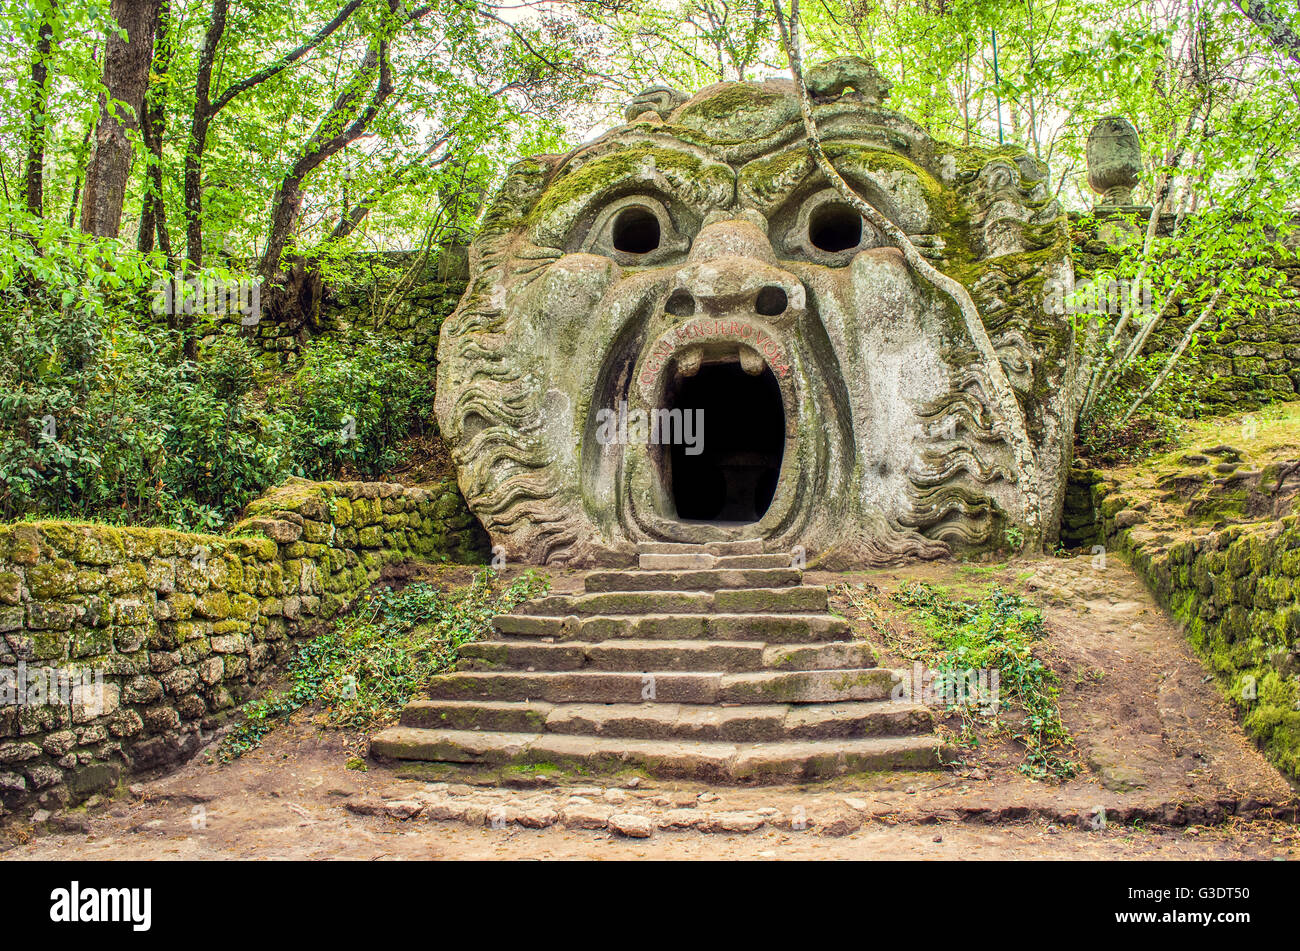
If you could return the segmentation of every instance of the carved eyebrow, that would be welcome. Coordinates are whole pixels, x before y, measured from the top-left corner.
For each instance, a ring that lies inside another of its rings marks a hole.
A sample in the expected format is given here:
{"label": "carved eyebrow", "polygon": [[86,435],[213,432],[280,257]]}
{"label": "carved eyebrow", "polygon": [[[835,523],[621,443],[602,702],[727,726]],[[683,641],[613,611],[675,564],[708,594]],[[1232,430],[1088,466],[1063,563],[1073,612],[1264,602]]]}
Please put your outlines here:
{"label": "carved eyebrow", "polygon": [[[865,146],[850,145],[829,152],[835,167],[888,217],[910,234],[928,233],[935,215],[932,203],[936,200],[941,186],[928,172],[906,159],[893,153]],[[738,174],[738,190],[743,201],[769,217],[810,181],[821,175],[814,161],[803,146],[794,146],[774,155],[755,160],[741,168]]]}
{"label": "carved eyebrow", "polygon": [[817,172],[815,162],[804,146],[800,145],[752,161],[742,167],[737,174],[737,189],[744,203],[755,207],[766,216],[770,216]]}
{"label": "carved eyebrow", "polygon": [[637,146],[604,153],[571,170],[565,169],[549,186],[529,213],[528,223],[533,229],[535,243],[559,247],[574,226],[587,217],[616,190],[656,193],[698,211],[709,207],[730,205],[735,193],[734,173],[726,164],[677,149],[638,144]]}

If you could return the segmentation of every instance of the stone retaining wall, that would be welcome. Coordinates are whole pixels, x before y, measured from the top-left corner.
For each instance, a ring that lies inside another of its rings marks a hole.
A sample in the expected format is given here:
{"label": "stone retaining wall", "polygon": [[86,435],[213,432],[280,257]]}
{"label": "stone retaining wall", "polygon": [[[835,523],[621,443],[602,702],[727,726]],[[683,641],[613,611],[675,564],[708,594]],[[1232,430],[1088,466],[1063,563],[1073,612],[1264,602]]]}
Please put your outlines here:
{"label": "stone retaining wall", "polygon": [[[1180,622],[1192,646],[1206,662],[1226,698],[1243,714],[1245,729],[1282,771],[1300,779],[1300,516],[1291,513],[1300,481],[1300,462],[1275,462],[1257,469],[1235,467],[1240,460],[1229,447],[1220,447],[1218,456],[1185,455],[1185,469],[1157,478],[1158,496],[1096,471],[1075,478],[1089,482],[1096,519],[1096,539],[1110,552],[1122,552],[1159,601]],[[1176,512],[1167,507],[1170,497],[1178,500]],[[1231,516],[1245,519],[1233,525]]]}
{"label": "stone retaining wall", "polygon": [[274,365],[288,370],[296,367],[310,338],[320,335],[345,335],[354,330],[384,330],[411,344],[414,358],[432,367],[435,363],[438,338],[443,320],[453,311],[467,284],[466,248],[455,246],[440,248],[436,255],[423,255],[414,251],[360,252],[346,259],[327,283],[311,276],[297,275],[296,287],[303,291],[298,304],[304,311],[270,315],[264,305],[262,319],[252,326],[243,326],[241,313],[209,317],[206,340],[221,334],[243,336]]}
{"label": "stone retaining wall", "polygon": [[293,480],[249,505],[245,517],[224,536],[189,534],[163,529],[62,522],[0,524],[0,815],[37,806],[57,808],[116,786],[125,775],[179,762],[199,748],[206,735],[288,658],[292,641],[333,615],[378,578],[384,566],[409,560],[482,562],[489,542],[452,481],[423,486]]}
{"label": "stone retaining wall", "polygon": [[374,327],[377,302],[382,309],[381,325],[411,345],[413,357],[431,367],[435,365],[438,337],[443,321],[455,308],[466,287],[467,275],[455,266],[455,254],[465,249],[442,249],[437,263],[426,263],[422,269],[414,267],[418,262],[414,252],[388,252],[354,256],[354,279],[326,285],[320,304],[319,327],[323,333],[340,333]]}
{"label": "stone retaining wall", "polygon": [[1094,496],[1094,486],[1104,481],[1104,474],[1098,470],[1074,467],[1070,469],[1067,478],[1065,497],[1059,536],[1060,545],[1068,549],[1088,548],[1103,542],[1101,525],[1097,510],[1098,501]]}

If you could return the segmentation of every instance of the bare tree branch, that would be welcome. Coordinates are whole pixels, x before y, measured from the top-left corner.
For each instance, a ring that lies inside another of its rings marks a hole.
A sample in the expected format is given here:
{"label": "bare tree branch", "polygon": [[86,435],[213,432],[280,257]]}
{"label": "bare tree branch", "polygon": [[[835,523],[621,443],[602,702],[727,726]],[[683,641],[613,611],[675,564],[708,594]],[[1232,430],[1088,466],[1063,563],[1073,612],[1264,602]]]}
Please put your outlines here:
{"label": "bare tree branch", "polygon": [[1168,376],[1199,329],[1214,312],[1227,287],[1221,281],[1214,293],[1200,314],[1192,323],[1158,375],[1134,401],[1116,425],[1116,430],[1122,429],[1136,411],[1160,386]]}
{"label": "bare tree branch", "polygon": [[210,114],[216,114],[237,96],[279,73],[318,46],[342,26],[357,8],[361,6],[363,0],[350,0],[329,23],[325,24],[313,37],[280,59],[242,80],[233,83],[210,105]]}
{"label": "bare tree branch", "polygon": [[[305,146],[302,154],[282,178],[274,199],[270,233],[257,269],[264,278],[271,278],[279,266],[280,259],[302,203],[303,195],[302,187],[307,175],[364,133],[394,89],[389,50],[389,39],[395,27],[389,23],[383,29],[354,74],[320,122]],[[377,68],[378,78],[369,101],[349,124],[341,126],[354,111]],[[390,0],[390,9],[396,12],[397,0]]]}

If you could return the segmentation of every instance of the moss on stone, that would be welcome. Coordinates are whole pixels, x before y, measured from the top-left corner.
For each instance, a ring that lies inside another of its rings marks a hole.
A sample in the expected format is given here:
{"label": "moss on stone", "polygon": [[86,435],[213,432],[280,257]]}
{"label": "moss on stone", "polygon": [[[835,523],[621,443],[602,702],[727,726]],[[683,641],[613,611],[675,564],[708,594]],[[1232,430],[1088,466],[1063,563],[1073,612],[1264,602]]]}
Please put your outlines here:
{"label": "moss on stone", "polygon": [[[1300,573],[1300,522],[1293,513],[1276,519],[1267,512],[1268,501],[1280,487],[1300,432],[1300,422],[1284,407],[1276,414],[1288,423],[1269,425],[1269,430],[1225,446],[1224,425],[1240,430],[1228,422],[1198,424],[1180,440],[1180,445],[1143,466],[1119,471],[1101,490],[1101,510],[1113,512],[1132,506],[1144,507],[1152,532],[1116,531],[1113,516],[1106,521],[1107,545],[1129,549],[1133,566],[1159,599],[1183,625],[1188,641],[1207,665],[1224,696],[1243,712],[1245,729],[1277,766],[1292,776],[1300,776],[1300,688],[1294,660],[1300,613],[1296,578]],[[1210,457],[1241,463],[1214,481],[1182,478],[1180,472],[1210,466]],[[1162,548],[1153,541],[1162,536],[1176,539]]]}
{"label": "moss on stone", "polygon": [[718,87],[714,91],[687,103],[678,109],[673,117],[675,123],[699,130],[708,130],[710,141],[720,144],[728,144],[748,141],[753,135],[751,121],[765,113],[784,113],[793,118],[792,100],[784,92],[768,89],[754,83],[729,83]]}
{"label": "moss on stone", "polygon": [[553,181],[528,214],[527,223],[534,226],[579,207],[593,197],[601,196],[618,183],[650,174],[662,176],[684,193],[703,195],[712,193],[715,197],[720,194],[731,194],[734,186],[733,174],[727,166],[717,162],[708,162],[686,151],[644,143],[599,155]]}

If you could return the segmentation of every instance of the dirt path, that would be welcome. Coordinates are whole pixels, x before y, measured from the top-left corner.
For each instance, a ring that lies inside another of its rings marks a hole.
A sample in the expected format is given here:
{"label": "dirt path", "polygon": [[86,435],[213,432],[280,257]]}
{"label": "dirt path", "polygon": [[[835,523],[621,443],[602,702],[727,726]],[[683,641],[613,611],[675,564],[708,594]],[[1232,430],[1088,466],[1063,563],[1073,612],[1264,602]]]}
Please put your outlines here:
{"label": "dirt path", "polygon": [[[1249,743],[1178,632],[1127,568],[1114,558],[1103,569],[1085,558],[1024,560],[1003,566],[932,564],[894,571],[815,576],[811,582],[863,581],[887,590],[908,577],[975,590],[994,582],[1026,592],[1044,607],[1053,666],[1063,675],[1062,714],[1091,770],[1061,785],[1037,783],[1017,773],[1018,749],[996,743],[954,769],[794,787],[718,788],[629,777],[619,786],[531,779],[531,788],[498,788],[490,776],[463,771],[444,779],[372,766],[367,772],[345,769],[351,738],[301,715],[240,761],[218,767],[203,753],[171,775],[135,785],[132,796],[60,818],[63,834],[39,834],[3,853],[3,859],[262,858],[333,859],[504,858],[978,858],[1293,859],[1300,855],[1292,789]],[[576,805],[581,812],[631,814],[649,819],[650,838],[631,838],[603,829],[579,828],[562,817]]]}
{"label": "dirt path", "polygon": [[[1077,757],[1090,768],[1068,783],[1052,785],[1028,781],[1015,772],[1021,755],[1010,743],[964,754],[1003,794],[996,797],[1041,807],[1078,808],[1101,804],[1113,813],[1127,809],[1143,812],[1182,802],[1195,807],[1190,818],[1201,821],[1200,809],[1218,803],[1295,803],[1292,787],[1253,745],[1178,628],[1122,560],[1113,554],[1102,560],[1089,556],[1018,560],[1005,565],[929,563],[892,571],[810,575],[809,583],[864,582],[889,591],[905,580],[922,580],[974,596],[994,585],[1024,594],[1042,610],[1048,632],[1047,658],[1062,680],[1061,716],[1078,743]],[[907,660],[882,650],[882,664],[906,668]],[[1169,818],[1178,822],[1176,806]]]}
{"label": "dirt path", "polygon": [[[1041,820],[990,823],[918,817],[911,821],[868,819],[858,829],[838,836],[819,831],[815,824],[828,808],[838,817],[851,812],[842,801],[858,797],[822,789],[718,790],[722,798],[695,808],[739,807],[764,802],[789,811],[803,805],[811,820],[806,832],[768,826],[749,834],[660,831],[641,841],[606,832],[554,827],[540,830],[443,821],[354,814],[344,805],[389,794],[409,797],[426,784],[398,781],[382,770],[360,772],[343,769],[337,738],[306,723],[276,733],[263,748],[227,767],[215,768],[197,759],[172,776],[142,786],[142,798],[113,804],[84,820],[86,832],[43,835],[4,854],[6,860],[213,859],[217,858],[399,860],[405,859],[560,858],[700,858],[805,859],[809,858],[1290,859],[1300,856],[1300,839],[1294,826],[1281,822],[1235,820],[1213,827],[1179,829],[1108,826],[1095,832]],[[695,788],[661,786],[623,791],[632,810],[636,802],[668,797],[696,798]],[[475,790],[467,795],[499,794],[506,801],[550,792]]]}

